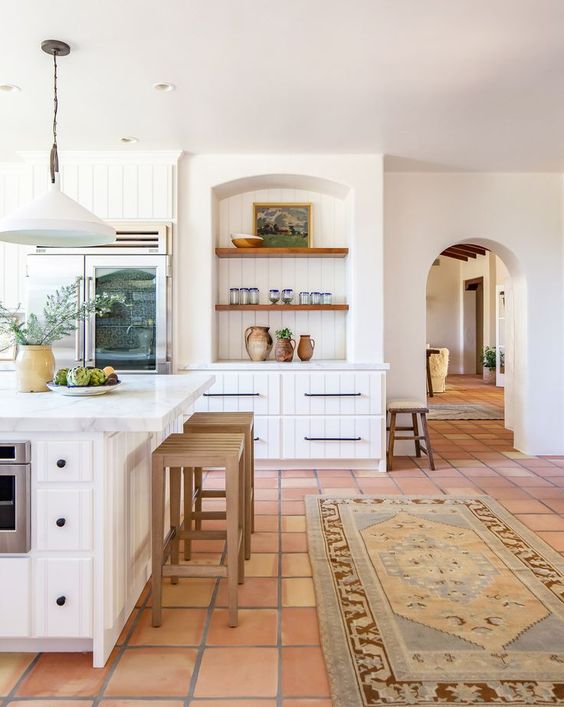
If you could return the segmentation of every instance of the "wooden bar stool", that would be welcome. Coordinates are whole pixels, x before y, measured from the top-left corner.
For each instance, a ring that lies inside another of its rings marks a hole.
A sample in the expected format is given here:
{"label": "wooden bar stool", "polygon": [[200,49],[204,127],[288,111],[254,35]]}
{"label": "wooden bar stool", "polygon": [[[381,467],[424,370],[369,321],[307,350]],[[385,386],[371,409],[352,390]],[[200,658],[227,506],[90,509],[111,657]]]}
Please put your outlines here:
{"label": "wooden bar stool", "polygon": [[[245,478],[243,466],[244,434],[197,434],[172,434],[152,453],[152,624],[155,628],[161,625],[162,602],[162,577],[170,577],[175,581],[179,577],[227,577],[229,626],[238,626],[238,583],[244,583]],[[191,523],[185,528],[180,523],[180,469],[190,470],[205,467],[221,468],[225,470],[226,530],[192,530]],[[189,539],[226,539],[226,563],[218,566],[198,564],[180,565],[179,560],[179,542],[180,538]],[[166,469],[170,469],[171,487],[171,528],[164,538],[165,494]],[[165,564],[170,556],[171,564]]]}
{"label": "wooden bar stool", "polygon": [[[423,451],[428,457],[431,470],[435,469],[426,416],[429,411],[428,407],[423,403],[412,401],[394,401],[387,404],[387,414],[389,417],[387,428],[389,432],[387,456],[387,470],[392,470],[393,466],[394,443],[398,440],[415,440],[415,446],[416,456],[420,458]],[[397,414],[411,414],[412,426],[397,426],[396,421]],[[414,435],[395,435],[399,431],[411,431]],[[423,435],[419,434],[418,415],[420,418]],[[421,440],[424,440],[425,446],[421,445]]]}
{"label": "wooden bar stool", "polygon": [[[251,534],[254,530],[254,412],[196,412],[185,422],[183,430],[185,434],[198,433],[236,433],[243,434],[245,438],[244,458],[245,474],[245,558],[249,559],[251,555]],[[196,530],[201,529],[201,520],[206,517],[206,512],[202,512],[202,498],[210,498],[225,497],[225,491],[217,490],[207,490],[203,488],[201,468],[195,468],[193,478],[194,486],[193,493],[195,501],[195,511],[194,516]],[[184,493],[185,505],[190,496],[190,492],[187,485],[190,481],[189,476],[185,474],[185,486]],[[185,560],[190,558],[190,547],[189,542],[185,542],[184,549]],[[186,506],[185,508],[185,526],[186,524]]]}

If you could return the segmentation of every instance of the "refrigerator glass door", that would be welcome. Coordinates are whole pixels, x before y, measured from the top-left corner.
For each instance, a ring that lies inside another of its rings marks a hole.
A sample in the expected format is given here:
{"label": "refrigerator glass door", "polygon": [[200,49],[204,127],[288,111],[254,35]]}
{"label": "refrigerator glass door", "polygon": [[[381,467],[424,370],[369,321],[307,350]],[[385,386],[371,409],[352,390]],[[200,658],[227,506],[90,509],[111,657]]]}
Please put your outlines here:
{"label": "refrigerator glass door", "polygon": [[[84,256],[78,255],[40,255],[30,254],[27,259],[26,300],[25,309],[26,313],[36,313],[40,319],[47,296],[53,293],[63,285],[72,284],[77,278],[81,278],[81,285],[77,299],[77,306],[83,301],[84,291]],[[84,356],[84,326],[79,324],[76,331],[63,339],[52,344],[57,368],[78,366],[83,364]]]}
{"label": "refrigerator glass door", "polygon": [[144,256],[123,258],[108,256],[86,257],[86,295],[89,299],[96,295],[119,295],[123,301],[113,305],[111,312],[91,318],[85,332],[86,364],[102,368],[109,365],[122,372],[161,372],[161,362],[166,362],[166,256]]}

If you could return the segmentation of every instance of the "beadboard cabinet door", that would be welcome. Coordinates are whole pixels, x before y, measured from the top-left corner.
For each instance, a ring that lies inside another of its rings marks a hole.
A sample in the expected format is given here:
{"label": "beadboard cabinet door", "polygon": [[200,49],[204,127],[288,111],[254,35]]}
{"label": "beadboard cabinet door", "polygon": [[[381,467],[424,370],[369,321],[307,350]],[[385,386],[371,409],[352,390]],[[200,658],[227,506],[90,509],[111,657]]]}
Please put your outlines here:
{"label": "beadboard cabinet door", "polygon": [[2,590],[0,596],[0,625],[3,637],[28,637],[31,633],[31,559],[23,557],[2,557]]}
{"label": "beadboard cabinet door", "polygon": [[304,373],[288,374],[284,376],[283,397],[283,415],[380,415],[383,411],[383,374],[375,372],[334,372]]}
{"label": "beadboard cabinet door", "polygon": [[216,412],[238,412],[249,411],[259,415],[275,415],[280,414],[280,376],[276,374],[248,372],[250,373],[231,373],[221,374],[215,373],[216,381],[210,390],[199,399],[195,406],[195,411]]}
{"label": "beadboard cabinet door", "polygon": [[34,510],[34,521],[32,526],[36,534],[35,547],[42,551],[92,551],[93,516],[92,507],[92,489],[82,489],[40,488],[35,490],[32,501],[32,506]]}
{"label": "beadboard cabinet door", "polygon": [[382,454],[382,418],[378,416],[313,416],[293,417],[289,416],[282,418],[283,440],[283,459],[330,459],[338,461],[345,459],[380,459]]}
{"label": "beadboard cabinet door", "polygon": [[254,430],[255,436],[254,443],[255,459],[276,459],[280,458],[281,452],[281,422],[279,417],[263,416],[256,416],[254,420]]}

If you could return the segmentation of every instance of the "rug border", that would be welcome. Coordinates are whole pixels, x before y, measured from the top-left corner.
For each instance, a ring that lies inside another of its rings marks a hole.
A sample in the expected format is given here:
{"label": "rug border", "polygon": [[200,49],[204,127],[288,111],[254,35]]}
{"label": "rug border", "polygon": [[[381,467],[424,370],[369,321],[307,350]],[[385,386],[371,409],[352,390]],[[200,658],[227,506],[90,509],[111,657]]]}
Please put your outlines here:
{"label": "rug border", "polygon": [[[310,557],[312,568],[312,577],[314,586],[319,623],[320,639],[331,689],[331,698],[335,707],[365,707],[356,683],[352,685],[350,680],[343,679],[342,663],[345,659],[350,665],[350,675],[354,675],[355,671],[349,652],[337,657],[325,648],[338,642],[347,640],[342,626],[336,592],[323,592],[321,587],[334,582],[327,562],[321,569]],[[312,547],[318,556],[326,555],[319,510],[319,500],[343,501],[358,498],[367,500],[374,499],[401,499],[405,501],[443,499],[463,501],[478,500],[488,504],[493,511],[516,531],[522,534],[525,540],[535,543],[539,551],[564,574],[564,558],[545,541],[526,526],[494,499],[486,494],[458,495],[437,494],[427,495],[378,494],[367,495],[359,493],[346,496],[337,496],[333,494],[309,494],[304,496],[306,515],[306,529],[308,545],[308,556]],[[322,621],[321,617],[327,615],[339,615],[339,621],[333,620]]]}

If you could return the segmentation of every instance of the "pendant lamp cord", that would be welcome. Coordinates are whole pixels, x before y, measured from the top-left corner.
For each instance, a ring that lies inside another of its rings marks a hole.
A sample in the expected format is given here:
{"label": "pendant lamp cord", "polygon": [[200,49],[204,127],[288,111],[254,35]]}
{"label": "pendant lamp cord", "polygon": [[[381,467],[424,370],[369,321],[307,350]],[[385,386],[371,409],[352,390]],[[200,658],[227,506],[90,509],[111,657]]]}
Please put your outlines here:
{"label": "pendant lamp cord", "polygon": [[56,49],[53,53],[54,67],[53,83],[54,95],[53,131],[53,143],[50,154],[50,170],[51,182],[55,184],[55,176],[59,171],[59,166],[57,144],[57,121],[58,103],[57,80],[57,52]]}

